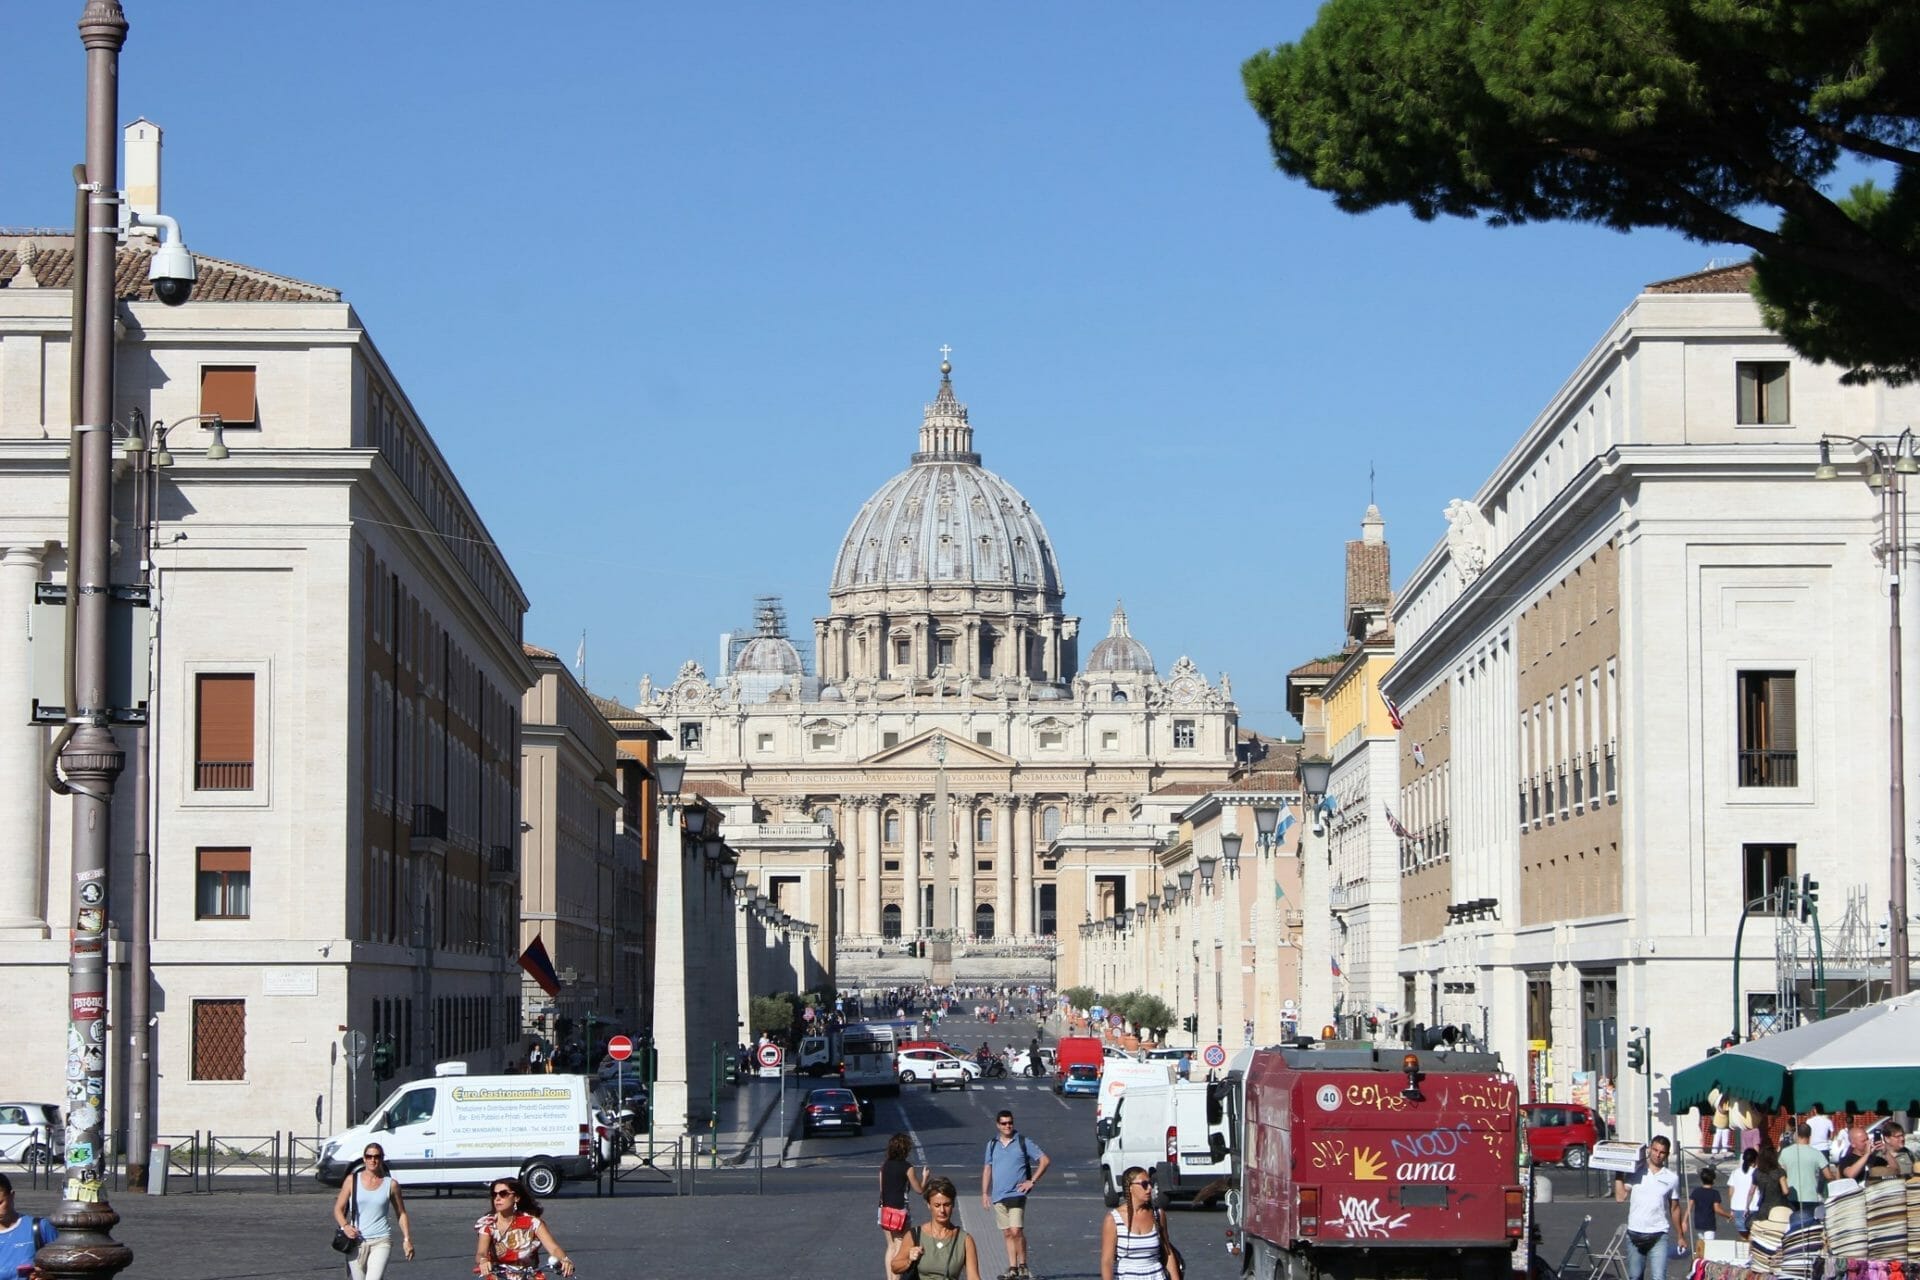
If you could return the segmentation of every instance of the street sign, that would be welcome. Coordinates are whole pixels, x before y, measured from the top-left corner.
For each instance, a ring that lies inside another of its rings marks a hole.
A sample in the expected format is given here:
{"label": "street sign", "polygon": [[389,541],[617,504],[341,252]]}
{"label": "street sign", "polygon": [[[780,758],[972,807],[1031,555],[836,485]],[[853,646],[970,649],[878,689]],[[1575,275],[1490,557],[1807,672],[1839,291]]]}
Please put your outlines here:
{"label": "street sign", "polygon": [[1206,1066],[1212,1069],[1218,1069],[1225,1064],[1227,1056],[1223,1047],[1217,1043],[1211,1043],[1203,1050],[1202,1059]]}
{"label": "street sign", "polygon": [[341,1046],[351,1069],[358,1070],[365,1065],[368,1043],[365,1034],[357,1030],[350,1030],[341,1037]]}
{"label": "street sign", "polygon": [[620,1035],[611,1038],[608,1043],[607,1050],[608,1056],[618,1062],[625,1061],[632,1055],[634,1046],[630,1038],[624,1035]]}
{"label": "street sign", "polygon": [[778,1045],[768,1043],[760,1046],[757,1052],[757,1061],[762,1068],[778,1068],[782,1062],[782,1051]]}

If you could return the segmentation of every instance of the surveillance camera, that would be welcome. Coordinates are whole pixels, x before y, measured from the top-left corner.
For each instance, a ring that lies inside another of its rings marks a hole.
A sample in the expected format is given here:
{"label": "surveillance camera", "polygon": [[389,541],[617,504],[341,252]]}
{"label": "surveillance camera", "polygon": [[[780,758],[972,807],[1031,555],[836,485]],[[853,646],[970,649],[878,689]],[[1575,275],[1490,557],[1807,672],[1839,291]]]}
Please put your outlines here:
{"label": "surveillance camera", "polygon": [[158,246],[153,256],[149,272],[149,280],[158,299],[167,306],[180,306],[189,299],[198,273],[191,253],[175,238]]}

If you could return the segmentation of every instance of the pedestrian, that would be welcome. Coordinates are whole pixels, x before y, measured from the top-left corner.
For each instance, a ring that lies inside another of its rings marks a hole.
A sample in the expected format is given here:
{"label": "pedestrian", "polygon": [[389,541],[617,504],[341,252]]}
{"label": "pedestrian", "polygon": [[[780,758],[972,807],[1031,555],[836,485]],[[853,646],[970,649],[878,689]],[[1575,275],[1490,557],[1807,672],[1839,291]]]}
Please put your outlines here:
{"label": "pedestrian", "polygon": [[1049,1166],[1050,1159],[1041,1147],[1016,1130],[1012,1111],[1003,1109],[996,1115],[996,1135],[986,1145],[981,1178],[982,1207],[990,1208],[1005,1240],[1009,1269],[996,1280],[1029,1280],[1024,1215],[1027,1197]]}
{"label": "pedestrian", "polygon": [[1178,1075],[1181,1082],[1189,1082],[1191,1067],[1191,1054],[1183,1050],[1178,1061]]}
{"label": "pedestrian", "polygon": [[57,1233],[49,1220],[43,1217],[21,1215],[16,1211],[14,1193],[10,1179],[0,1172],[0,1276],[12,1276],[19,1268],[30,1266],[40,1248],[56,1239]]}
{"label": "pedestrian", "polygon": [[1830,1160],[1835,1127],[1832,1118],[1826,1114],[1822,1103],[1814,1102],[1804,1122],[1810,1133],[1810,1146],[1825,1160]]}
{"label": "pedestrian", "polygon": [[1739,1167],[1728,1177],[1727,1192],[1737,1238],[1742,1241],[1747,1240],[1750,1225],[1753,1219],[1758,1198],[1758,1185],[1755,1173],[1759,1153],[1756,1149],[1742,1150]]}
{"label": "pedestrian", "polygon": [[1657,1135],[1647,1144],[1644,1167],[1629,1175],[1615,1174],[1614,1199],[1629,1202],[1627,1226],[1629,1246],[1626,1250],[1627,1280],[1665,1280],[1672,1239],[1684,1237],[1685,1225],[1677,1175],[1667,1165],[1672,1143],[1666,1136]]}
{"label": "pedestrian", "polygon": [[545,1055],[539,1041],[535,1041],[530,1049],[528,1057],[528,1065],[529,1073],[542,1073],[545,1069]]}
{"label": "pedestrian", "polygon": [[1754,1205],[1752,1221],[1768,1220],[1775,1208],[1791,1208],[1786,1176],[1781,1166],[1778,1152],[1769,1145],[1758,1149],[1754,1170]]}
{"label": "pedestrian", "polygon": [[375,1142],[363,1148],[362,1164],[347,1175],[336,1198],[332,1213],[341,1229],[359,1244],[347,1258],[351,1280],[382,1280],[389,1258],[393,1223],[399,1224],[404,1255],[410,1261],[414,1256],[409,1219],[400,1186],[386,1168],[383,1148]]}
{"label": "pedestrian", "polygon": [[1713,1116],[1713,1143],[1712,1152],[1715,1157],[1730,1156],[1732,1151],[1732,1133],[1731,1100],[1723,1094],[1716,1105]]}
{"label": "pedestrian", "polygon": [[1150,1173],[1140,1166],[1128,1167],[1120,1178],[1126,1199],[1121,1207],[1114,1209],[1102,1223],[1100,1253],[1101,1280],[1182,1280],[1183,1274],[1179,1255],[1172,1245],[1164,1211],[1153,1205],[1154,1185]]}
{"label": "pedestrian", "polygon": [[921,1280],[980,1280],[976,1246],[973,1238],[953,1221],[957,1200],[957,1189],[950,1179],[943,1176],[927,1179],[923,1193],[928,1206],[929,1222],[902,1234],[889,1263],[890,1275],[914,1275]]}
{"label": "pedestrian", "polygon": [[501,1178],[491,1184],[492,1210],[477,1220],[476,1273],[499,1277],[503,1280],[540,1280],[539,1251],[544,1248],[565,1277],[574,1276],[574,1264],[543,1221],[541,1206],[518,1178]]}
{"label": "pedestrian", "polygon": [[879,1197],[878,1224],[887,1235],[888,1242],[883,1261],[890,1275],[893,1260],[909,1228],[907,1193],[909,1186],[915,1193],[926,1194],[926,1168],[916,1170],[911,1164],[912,1138],[908,1133],[898,1132],[889,1139],[879,1175]]}
{"label": "pedestrian", "polygon": [[1029,1074],[1037,1079],[1041,1073],[1040,1043],[1037,1036],[1030,1040],[1029,1055]]}
{"label": "pedestrian", "polygon": [[1914,1171],[1913,1157],[1905,1146],[1905,1130],[1897,1122],[1888,1120],[1877,1126],[1878,1131],[1866,1140],[1856,1158],[1842,1168],[1844,1176],[1864,1180],[1891,1177],[1909,1177]]}
{"label": "pedestrian", "polygon": [[1795,1127],[1795,1141],[1780,1153],[1780,1166],[1786,1176],[1790,1208],[1794,1208],[1797,1227],[1819,1219],[1824,1215],[1824,1195],[1823,1180],[1833,1172],[1826,1157],[1814,1147],[1812,1141],[1813,1129],[1810,1122],[1802,1122]]}
{"label": "pedestrian", "polygon": [[1691,1205],[1694,1241],[1693,1256],[1697,1259],[1705,1257],[1707,1243],[1715,1239],[1718,1219],[1732,1219],[1732,1213],[1722,1202],[1716,1186],[1716,1169],[1710,1165],[1699,1170],[1699,1185],[1689,1192],[1688,1198]]}

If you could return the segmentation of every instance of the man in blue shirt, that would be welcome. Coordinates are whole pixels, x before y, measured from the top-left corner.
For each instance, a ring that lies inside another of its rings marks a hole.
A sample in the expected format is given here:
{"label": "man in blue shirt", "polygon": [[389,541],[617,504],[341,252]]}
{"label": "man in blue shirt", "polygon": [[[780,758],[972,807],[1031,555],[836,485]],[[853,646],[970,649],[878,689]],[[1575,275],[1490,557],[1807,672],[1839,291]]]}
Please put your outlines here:
{"label": "man in blue shirt", "polygon": [[996,1136],[986,1145],[981,1184],[983,1207],[990,1207],[1005,1241],[1009,1267],[997,1280],[1030,1280],[1024,1226],[1024,1211],[1027,1195],[1050,1165],[1050,1159],[1039,1145],[1016,1131],[1012,1111],[1003,1109],[996,1116]]}

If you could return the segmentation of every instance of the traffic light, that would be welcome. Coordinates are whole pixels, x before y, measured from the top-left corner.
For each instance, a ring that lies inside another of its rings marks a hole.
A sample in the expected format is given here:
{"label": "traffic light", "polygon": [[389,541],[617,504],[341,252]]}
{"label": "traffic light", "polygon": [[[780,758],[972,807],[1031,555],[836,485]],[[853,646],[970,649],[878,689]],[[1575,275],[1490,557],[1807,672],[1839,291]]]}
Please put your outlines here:
{"label": "traffic light", "polygon": [[1191,1035],[1197,1035],[1197,1015],[1190,1014],[1183,1017],[1183,1027],[1186,1032]]}
{"label": "traffic light", "polygon": [[1817,918],[1817,909],[1819,882],[1811,878],[1810,874],[1803,873],[1800,882],[1798,909],[1798,918],[1803,924],[1811,918]]}
{"label": "traffic light", "polygon": [[376,1080],[385,1080],[394,1074],[394,1045],[391,1036],[383,1034],[376,1038],[372,1048],[372,1071]]}
{"label": "traffic light", "polygon": [[1647,1069],[1646,1058],[1646,1047],[1644,1038],[1637,1036],[1627,1043],[1627,1056],[1628,1066],[1631,1071],[1639,1073],[1645,1073]]}

